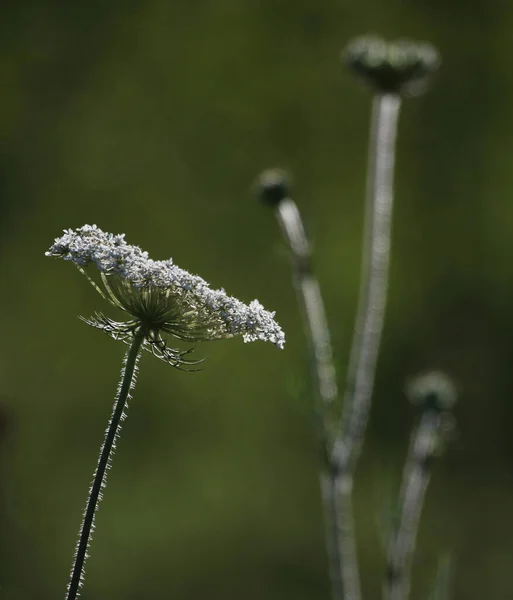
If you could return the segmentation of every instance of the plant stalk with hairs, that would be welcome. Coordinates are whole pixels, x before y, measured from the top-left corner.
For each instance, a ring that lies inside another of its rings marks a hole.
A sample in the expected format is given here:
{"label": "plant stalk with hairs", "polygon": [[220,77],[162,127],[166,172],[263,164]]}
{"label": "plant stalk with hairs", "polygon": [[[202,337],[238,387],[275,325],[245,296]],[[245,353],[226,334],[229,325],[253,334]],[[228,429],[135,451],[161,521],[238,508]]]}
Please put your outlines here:
{"label": "plant stalk with hairs", "polygon": [[439,454],[452,428],[452,418],[451,411],[456,401],[456,392],[452,383],[443,373],[433,372],[417,378],[409,385],[407,391],[410,401],[417,406],[420,414],[411,436],[410,444],[405,463],[398,504],[399,516],[389,535],[387,554],[387,570],[384,588],[384,600],[407,600],[411,585],[411,567],[422,510],[431,475],[433,459]]}
{"label": "plant stalk with hairs", "polygon": [[[84,566],[95,521],[95,515],[105,487],[107,474],[130,394],[134,387],[141,350],[146,350],[175,368],[186,370],[194,369],[199,362],[189,359],[190,350],[179,350],[168,346],[164,336],[192,343],[242,336],[245,342],[268,341],[282,349],[285,342],[284,333],[274,319],[274,313],[267,312],[256,299],[248,305],[220,290],[213,290],[205,280],[176,266],[171,259],[164,261],[153,261],[138,247],[127,244],[123,236],[106,233],[94,225],[86,225],[74,231],[69,230],[56,240],[46,255],[71,261],[106,301],[126,315],[127,321],[117,322],[99,312],[83,321],[128,345],[111,418],[108,425],[88,497],[74,557],[66,596],[66,600],[76,600],[84,579]],[[99,272],[100,283],[96,283],[86,270],[93,263]]]}
{"label": "plant stalk with hairs", "polygon": [[[357,313],[342,403],[338,389],[328,326],[321,292],[311,264],[311,251],[299,210],[291,197],[286,173],[276,169],[265,171],[259,178],[259,192],[263,202],[273,207],[292,258],[295,285],[309,350],[309,361],[318,427],[324,461],[321,471],[321,487],[327,534],[327,547],[333,600],[360,600],[361,594],[352,505],[352,496],[354,473],[364,440],[369,414],[386,307],[391,240],[394,171],[398,118],[403,97],[421,92],[439,63],[438,53],[429,45],[402,41],[389,43],[375,37],[362,37],[351,42],[343,54],[344,60],[374,91],[370,133],[360,289]],[[333,406],[341,410],[337,425],[333,423]]]}

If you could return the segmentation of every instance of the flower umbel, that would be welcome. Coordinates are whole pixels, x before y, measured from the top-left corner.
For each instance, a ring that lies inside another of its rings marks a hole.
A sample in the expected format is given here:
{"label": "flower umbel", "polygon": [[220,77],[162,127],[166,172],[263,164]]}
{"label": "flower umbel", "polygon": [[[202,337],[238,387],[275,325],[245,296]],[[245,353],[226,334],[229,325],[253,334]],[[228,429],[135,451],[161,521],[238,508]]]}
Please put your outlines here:
{"label": "flower umbel", "polygon": [[[66,230],[63,236],[56,239],[46,256],[63,258],[74,263],[105,300],[128,315],[130,319],[124,322],[114,321],[100,313],[83,321],[100,329],[112,337],[129,343],[136,332],[144,332],[144,348],[176,367],[193,363],[185,359],[185,352],[167,347],[163,334],[188,342],[210,341],[241,335],[245,342],[260,340],[269,341],[281,349],[285,342],[284,333],[274,319],[274,313],[265,310],[258,301],[254,300],[248,305],[220,290],[213,290],[205,280],[176,266],[171,259],[160,261],[153,260],[137,246],[127,244],[123,234],[119,235],[104,232],[95,225],[86,225],[76,230]],[[94,262],[100,273],[102,288],[87,274],[84,268]]]}

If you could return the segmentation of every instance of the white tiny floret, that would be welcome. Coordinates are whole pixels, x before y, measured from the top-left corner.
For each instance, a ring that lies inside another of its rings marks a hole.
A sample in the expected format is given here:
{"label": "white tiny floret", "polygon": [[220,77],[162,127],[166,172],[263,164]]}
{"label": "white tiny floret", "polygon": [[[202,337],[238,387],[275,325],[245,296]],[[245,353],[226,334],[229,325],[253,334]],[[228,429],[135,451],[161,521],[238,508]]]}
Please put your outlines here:
{"label": "white tiny floret", "polygon": [[122,282],[125,288],[133,289],[134,296],[143,290],[163,296],[173,309],[189,323],[194,322],[202,332],[198,340],[212,340],[241,335],[245,343],[258,340],[269,341],[282,350],[285,342],[284,332],[274,319],[274,312],[269,312],[255,299],[248,305],[235,298],[227,295],[224,290],[212,290],[208,283],[199,276],[191,274],[175,265],[171,259],[160,261],[153,260],[137,246],[127,244],[123,234],[119,235],[104,232],[95,225],[85,225],[77,230],[65,230],[64,235],[56,239],[46,256],[62,258],[74,262],[81,270],[92,262],[107,278]]}

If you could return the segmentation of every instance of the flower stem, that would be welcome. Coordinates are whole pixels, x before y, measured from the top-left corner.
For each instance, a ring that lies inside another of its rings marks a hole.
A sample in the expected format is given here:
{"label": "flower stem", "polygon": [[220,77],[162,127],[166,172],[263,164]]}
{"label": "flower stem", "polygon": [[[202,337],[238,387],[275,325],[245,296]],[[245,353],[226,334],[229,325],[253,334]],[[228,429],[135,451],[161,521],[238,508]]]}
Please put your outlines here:
{"label": "flower stem", "polygon": [[411,573],[411,561],[415,545],[420,517],[431,472],[431,460],[437,448],[442,417],[439,411],[425,410],[412,436],[402,480],[400,496],[400,516],[397,526],[390,537],[387,554],[387,575],[384,592],[384,597],[388,600],[406,600],[409,594]]}
{"label": "flower stem", "polygon": [[376,94],[373,102],[369,148],[366,202],[365,229],[363,243],[362,274],[357,315],[351,348],[343,413],[340,425],[337,449],[345,470],[352,473],[360,453],[367,424],[384,319],[387,294],[391,236],[393,197],[393,180],[398,117],[401,101],[399,94]]}
{"label": "flower stem", "polygon": [[362,275],[357,316],[352,342],[342,416],[330,457],[332,469],[332,488],[338,492],[333,497],[336,505],[333,509],[339,531],[341,576],[344,581],[344,600],[359,600],[361,596],[352,505],[352,492],[355,467],[362,446],[369,413],[376,365],[385,311],[388,275],[393,196],[393,177],[398,116],[401,100],[397,94],[377,94],[373,103],[370,137],[366,200],[365,230],[363,242]]}
{"label": "flower stem", "polygon": [[[330,411],[338,395],[335,369],[333,363],[331,342],[320,287],[314,274],[311,262],[311,250],[297,206],[291,198],[286,197],[277,204],[276,213],[281,229],[290,249],[294,273],[295,285],[309,350],[309,361],[314,393],[316,398],[315,409],[323,456],[330,457],[333,434],[330,422]],[[352,534],[341,526],[338,511],[338,482],[326,460],[320,475],[321,492],[326,528],[326,541],[333,600],[348,600],[346,580],[347,573],[353,570],[347,566],[352,563]]]}
{"label": "flower stem", "polygon": [[128,398],[135,385],[139,352],[144,339],[144,334],[143,330],[138,330],[133,339],[124,359],[120,382],[118,388],[111,418],[108,425],[87,502],[77,544],[66,596],[66,600],[75,600],[84,578],[84,565],[94,525],[95,514],[102,496],[101,490],[105,488],[107,471],[110,467],[116,439],[119,434]]}
{"label": "flower stem", "polygon": [[344,486],[352,485],[352,481],[340,476],[336,469],[332,468],[327,472],[323,472],[321,476],[323,495],[323,501],[325,505],[326,519],[327,541],[330,559],[330,573],[334,600],[357,600],[361,597],[359,578],[359,571],[356,548],[352,507],[352,494],[344,490]]}
{"label": "flower stem", "polygon": [[284,236],[288,243],[291,253],[294,271],[296,291],[302,314],[305,332],[308,342],[310,357],[310,364],[318,402],[316,408],[317,412],[325,419],[324,426],[329,432],[328,412],[338,395],[335,369],[333,363],[331,341],[322,297],[319,284],[315,276],[311,262],[311,250],[297,205],[291,198],[285,198],[277,207],[277,217]]}

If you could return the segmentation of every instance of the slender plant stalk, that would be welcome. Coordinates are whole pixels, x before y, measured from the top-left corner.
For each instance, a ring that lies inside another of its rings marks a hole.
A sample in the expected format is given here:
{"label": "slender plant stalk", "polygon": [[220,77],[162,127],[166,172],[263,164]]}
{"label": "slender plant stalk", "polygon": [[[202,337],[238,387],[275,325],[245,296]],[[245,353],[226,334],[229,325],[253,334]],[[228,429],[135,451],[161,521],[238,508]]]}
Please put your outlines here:
{"label": "slender plant stalk", "polygon": [[[330,411],[338,395],[335,369],[333,363],[331,342],[320,288],[312,268],[310,247],[297,206],[291,198],[285,198],[277,206],[276,214],[284,236],[290,248],[295,277],[295,284],[309,349],[309,361],[316,399],[316,411],[324,454],[329,457],[333,438],[333,433],[330,420]],[[347,524],[341,521],[339,515],[339,484],[336,475],[329,465],[325,465],[320,475],[321,490],[326,527],[326,540],[333,600],[352,600],[357,598],[352,590],[355,580],[353,576],[357,569],[352,530],[348,530]]]}
{"label": "slender plant stalk", "polygon": [[373,101],[370,133],[364,233],[362,253],[362,273],[356,322],[352,341],[343,412],[339,430],[339,456],[342,460],[344,470],[352,473],[361,450],[368,419],[386,306],[391,236],[393,197],[393,181],[398,118],[401,101],[399,94],[376,94]]}
{"label": "slender plant stalk", "polygon": [[344,401],[343,412],[331,457],[335,506],[332,511],[336,517],[339,533],[341,560],[341,571],[347,600],[359,600],[361,596],[352,506],[352,495],[354,472],[363,441],[369,413],[376,365],[383,325],[387,290],[393,199],[393,178],[398,117],[401,99],[398,94],[377,94],[374,99],[371,122],[362,263],[362,275],[357,316],[351,350]]}
{"label": "slender plant stalk", "polygon": [[106,478],[115,446],[115,442],[120,431],[122,421],[125,415],[124,411],[131,392],[135,386],[138,360],[140,351],[144,338],[144,332],[140,328],[135,335],[125,356],[122,371],[111,418],[108,425],[88,498],[80,531],[67,591],[66,600],[76,600],[84,578],[84,564],[87,557],[87,552],[94,526],[95,514],[102,496],[102,491],[106,485]]}
{"label": "slender plant stalk", "polygon": [[361,285],[357,318],[352,345],[343,412],[338,429],[334,434],[330,421],[330,408],[338,394],[329,333],[320,289],[311,266],[311,253],[299,212],[293,200],[287,197],[276,203],[278,220],[291,251],[295,275],[296,288],[309,346],[310,362],[317,400],[317,414],[321,424],[322,440],[328,458],[327,467],[321,474],[321,485],[327,532],[327,543],[333,596],[334,600],[360,600],[361,596],[352,507],[353,472],[360,452],[367,423],[386,304],[391,231],[396,131],[401,100],[399,94],[379,93],[374,98],[371,125]]}
{"label": "slender plant stalk", "polygon": [[387,554],[387,576],[384,591],[384,597],[388,600],[405,600],[409,597],[411,573],[411,564],[416,542],[418,527],[426,492],[430,478],[431,459],[436,449],[439,439],[439,432],[442,418],[439,411],[425,410],[412,436],[404,470],[399,502],[400,514],[398,522],[390,537]]}
{"label": "slender plant stalk", "polygon": [[335,549],[333,553],[337,561],[333,560],[331,566],[333,579],[340,578],[340,588],[342,595],[336,597],[345,600],[359,600],[361,595],[357,554],[352,505],[352,495],[350,490],[345,490],[344,486],[353,484],[346,478],[342,478],[337,470],[332,468],[329,473],[322,473],[321,477],[324,482],[325,489],[324,494],[324,501],[332,503],[329,514],[332,520],[327,522],[328,541]]}
{"label": "slender plant stalk", "polygon": [[[324,418],[338,396],[335,368],[333,364],[331,341],[320,288],[311,264],[311,251],[298,208],[292,198],[286,198],[280,202],[277,208],[277,217],[284,236],[290,248],[295,276],[295,283],[301,310],[311,358],[310,363],[315,384],[318,403],[316,408]],[[327,420],[324,424],[327,431],[331,428]]]}
{"label": "slender plant stalk", "polygon": [[451,553],[447,553],[439,559],[433,591],[428,600],[448,600],[452,597],[453,575],[454,566],[453,563],[453,557]]}

